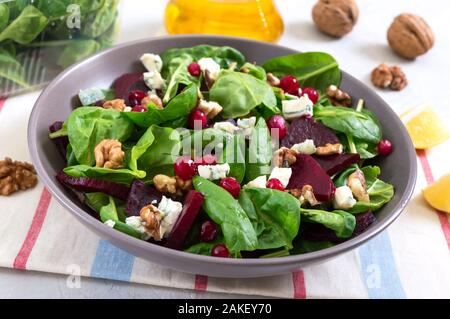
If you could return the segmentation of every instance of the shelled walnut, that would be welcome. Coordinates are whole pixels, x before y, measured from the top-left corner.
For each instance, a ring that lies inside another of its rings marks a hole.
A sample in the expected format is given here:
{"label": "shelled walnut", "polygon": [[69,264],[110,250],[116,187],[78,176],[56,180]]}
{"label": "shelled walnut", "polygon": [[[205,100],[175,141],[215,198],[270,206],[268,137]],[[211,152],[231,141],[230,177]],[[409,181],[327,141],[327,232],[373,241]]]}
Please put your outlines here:
{"label": "shelled walnut", "polygon": [[124,159],[125,154],[121,148],[121,144],[118,140],[104,139],[95,147],[94,152],[96,164],[96,167],[102,167],[106,168],[115,169],[122,167]]}
{"label": "shelled walnut", "polygon": [[113,109],[117,111],[122,112],[124,111],[126,106],[125,101],[126,100],[120,99],[116,99],[112,100],[109,100],[104,102],[103,104],[103,108],[108,109]]}
{"label": "shelled walnut", "polygon": [[343,106],[350,107],[352,104],[352,99],[350,95],[346,92],[334,85],[330,85],[326,90],[326,92],[327,96],[332,104],[336,106]]}
{"label": "shelled walnut", "polygon": [[389,88],[393,90],[399,91],[403,89],[407,86],[408,82],[405,74],[400,67],[396,66],[392,66],[390,67],[385,64],[381,64],[373,70],[371,76],[371,80],[374,85],[381,88]]}
{"label": "shelled walnut", "polygon": [[160,192],[177,196],[182,196],[184,192],[192,188],[192,180],[183,180],[178,177],[172,177],[160,174],[153,176],[154,187]]}
{"label": "shelled walnut", "polygon": [[15,161],[8,157],[5,157],[5,159],[0,161],[0,195],[8,196],[14,192],[27,189],[32,188],[36,185],[38,181],[35,170],[33,165],[25,162]]}

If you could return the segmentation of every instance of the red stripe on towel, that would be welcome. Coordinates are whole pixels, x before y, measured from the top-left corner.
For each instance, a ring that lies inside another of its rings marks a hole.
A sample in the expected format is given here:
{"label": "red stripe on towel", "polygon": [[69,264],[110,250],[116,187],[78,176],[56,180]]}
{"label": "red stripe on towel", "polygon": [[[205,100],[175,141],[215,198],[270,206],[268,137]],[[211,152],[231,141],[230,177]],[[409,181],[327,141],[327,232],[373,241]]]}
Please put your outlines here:
{"label": "red stripe on towel", "polygon": [[[421,164],[427,183],[430,184],[434,183],[435,180],[432,171],[430,164],[427,157],[426,152],[425,150],[417,150],[416,152]],[[450,249],[450,223],[449,221],[446,213],[436,210],[447,244],[449,249]]]}
{"label": "red stripe on towel", "polygon": [[306,299],[306,288],[305,283],[304,274],[303,270],[297,270],[299,271],[294,271],[292,274],[293,285],[294,291],[294,298],[297,299]]}
{"label": "red stripe on towel", "polygon": [[206,291],[207,289],[208,277],[203,275],[195,275],[195,284],[194,289],[200,291]]}
{"label": "red stripe on towel", "polygon": [[6,98],[0,97],[0,113],[3,108],[6,101]]}
{"label": "red stripe on towel", "polygon": [[26,269],[27,263],[32,251],[40,232],[46,216],[51,199],[51,195],[45,187],[41,194],[40,199],[33,218],[32,222],[25,239],[20,250],[15,259],[13,264],[13,268],[20,269]]}

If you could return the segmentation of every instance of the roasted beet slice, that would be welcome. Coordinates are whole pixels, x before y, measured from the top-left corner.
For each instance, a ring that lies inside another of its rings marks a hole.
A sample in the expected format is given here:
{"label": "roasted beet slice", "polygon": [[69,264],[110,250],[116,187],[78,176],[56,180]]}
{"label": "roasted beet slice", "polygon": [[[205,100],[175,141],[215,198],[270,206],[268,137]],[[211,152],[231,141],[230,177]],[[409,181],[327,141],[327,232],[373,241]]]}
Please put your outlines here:
{"label": "roasted beet slice", "polygon": [[308,117],[301,117],[293,121],[287,131],[286,137],[282,140],[281,145],[285,147],[291,148],[295,144],[304,142],[307,139],[313,139],[315,146],[323,146],[328,143],[333,144],[341,143],[336,135],[332,130],[321,123],[314,120],[314,118]]}
{"label": "roasted beet slice", "polygon": [[364,213],[355,215],[356,220],[356,224],[355,228],[351,237],[346,239],[340,238],[336,236],[334,231],[320,224],[310,223],[303,223],[302,228],[301,234],[301,238],[311,241],[329,241],[335,243],[340,243],[357,236],[364,232],[376,219],[372,212],[368,212]]}
{"label": "roasted beet slice", "polygon": [[161,193],[153,187],[146,185],[143,181],[134,180],[131,186],[131,190],[126,201],[126,211],[129,216],[139,216],[142,207],[150,204],[160,202],[162,197],[162,193]]}
{"label": "roasted beet slice", "polygon": [[82,192],[102,192],[109,195],[122,200],[126,200],[131,189],[125,185],[109,181],[101,180],[93,178],[85,177],[73,177],[68,175],[62,171],[61,171],[56,175],[56,179],[61,183],[77,191]]}
{"label": "roasted beet slice", "polygon": [[113,86],[115,93],[117,99],[124,99],[126,104],[131,105],[128,99],[128,95],[130,91],[136,90],[140,90],[146,92],[149,90],[145,83],[143,79],[143,72],[139,73],[130,73],[124,74],[118,78],[114,81]]}
{"label": "roasted beet slice", "polygon": [[[58,151],[64,159],[65,160],[66,160],[67,148],[69,141],[67,136],[62,136],[52,139],[52,140],[56,147],[57,147]],[[60,121],[56,121],[49,127],[49,131],[52,133],[58,131],[62,128],[64,122]]]}
{"label": "roasted beet slice", "polygon": [[360,158],[359,154],[342,153],[344,154],[335,154],[327,156],[313,156],[317,163],[326,171],[329,176],[332,176],[346,169],[351,165],[359,162]]}
{"label": "roasted beet slice", "polygon": [[204,201],[204,197],[200,192],[193,190],[188,192],[185,198],[183,209],[174,226],[173,227],[166,244],[167,247],[180,250],[182,249],[187,235],[192,226],[200,211]]}
{"label": "roasted beet slice", "polygon": [[306,185],[312,186],[314,194],[317,199],[324,202],[329,201],[335,189],[333,182],[321,166],[309,155],[301,154],[297,154],[297,161],[291,166],[292,170],[292,174],[287,189],[302,189]]}

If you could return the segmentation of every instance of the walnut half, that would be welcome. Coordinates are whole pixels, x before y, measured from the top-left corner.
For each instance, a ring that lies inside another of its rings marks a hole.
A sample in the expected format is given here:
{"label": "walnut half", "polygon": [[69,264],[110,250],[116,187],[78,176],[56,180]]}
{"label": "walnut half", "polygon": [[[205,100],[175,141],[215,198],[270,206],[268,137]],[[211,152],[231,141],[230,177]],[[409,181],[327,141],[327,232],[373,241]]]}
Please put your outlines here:
{"label": "walnut half", "polygon": [[400,67],[396,66],[392,66],[390,67],[385,64],[381,64],[372,71],[371,76],[371,80],[373,84],[377,87],[382,88],[388,88],[399,91],[403,89],[407,86],[408,82],[405,74]]}
{"label": "walnut half", "polygon": [[120,99],[116,99],[112,100],[109,100],[104,102],[103,104],[103,108],[108,109],[113,109],[117,111],[122,112],[124,111],[126,106],[125,101],[126,100]]}
{"label": "walnut half", "polygon": [[160,192],[177,196],[182,196],[184,192],[192,188],[192,180],[186,180],[188,181],[183,180],[178,177],[172,177],[162,174],[158,174],[153,177],[154,186]]}
{"label": "walnut half", "polygon": [[162,238],[161,233],[161,221],[164,217],[162,213],[158,209],[158,208],[151,204],[143,207],[140,211],[140,215],[141,219],[145,222],[145,228],[146,232],[149,236],[159,242]]}
{"label": "walnut half", "polygon": [[296,161],[297,157],[295,156],[298,154],[297,151],[284,147],[282,147],[276,151],[275,152],[273,156],[273,163],[275,167],[287,167],[293,165]]}
{"label": "walnut half", "polygon": [[325,156],[335,154],[342,154],[343,150],[343,145],[339,143],[335,144],[332,144],[328,143],[324,146],[316,147],[316,152],[315,154],[319,156]]}
{"label": "walnut half", "polygon": [[96,167],[102,167],[106,168],[115,169],[122,167],[124,159],[125,154],[121,148],[121,144],[118,140],[104,139],[95,147],[94,152],[96,163]]}
{"label": "walnut half", "polygon": [[10,157],[5,157],[5,159],[0,161],[0,195],[7,196],[19,190],[24,190],[32,188],[36,185],[38,181],[35,170],[32,164],[26,163],[27,162],[13,161]]}

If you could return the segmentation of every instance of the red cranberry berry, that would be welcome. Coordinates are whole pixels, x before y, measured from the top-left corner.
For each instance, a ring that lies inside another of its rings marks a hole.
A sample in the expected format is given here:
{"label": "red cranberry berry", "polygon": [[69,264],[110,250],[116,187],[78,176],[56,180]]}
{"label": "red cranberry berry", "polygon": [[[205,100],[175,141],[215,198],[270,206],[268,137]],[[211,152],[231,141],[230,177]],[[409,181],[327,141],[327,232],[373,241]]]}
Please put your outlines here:
{"label": "red cranberry berry", "polygon": [[392,144],[389,140],[385,139],[380,141],[377,147],[379,155],[386,156],[392,153],[393,148]]}
{"label": "red cranberry berry", "polygon": [[144,106],[140,105],[138,105],[134,106],[131,110],[133,112],[146,112],[147,110],[148,109]]}
{"label": "red cranberry berry", "polygon": [[280,115],[275,115],[268,119],[267,123],[269,130],[275,129],[279,129],[278,130],[279,139],[283,139],[286,135],[287,131],[285,119]]}
{"label": "red cranberry berry", "polygon": [[131,106],[135,106],[140,105],[142,101],[147,95],[148,94],[143,91],[139,90],[134,90],[129,93],[128,98],[129,102]]}
{"label": "red cranberry berry", "polygon": [[319,94],[318,94],[317,90],[311,87],[306,87],[302,89],[302,94],[306,94],[308,97],[313,103],[314,104],[316,104],[319,98]]}
{"label": "red cranberry berry", "polygon": [[177,176],[183,180],[189,180],[193,178],[197,171],[196,166],[194,162],[190,157],[186,156],[181,156],[183,157],[178,158],[176,162],[174,164],[174,171]]}
{"label": "red cranberry berry", "polygon": [[208,221],[203,222],[202,226],[201,224],[200,236],[200,240],[203,242],[209,242],[213,241],[216,237],[217,233],[217,225],[211,221],[208,220]]}
{"label": "red cranberry berry", "polygon": [[207,123],[207,118],[205,113],[199,109],[197,108],[196,108],[192,110],[189,116],[189,124],[191,129],[195,129],[199,128],[202,129],[206,127]]}
{"label": "red cranberry berry", "polygon": [[206,154],[198,160],[199,165],[216,165],[217,163],[217,159],[214,155],[210,154]]}
{"label": "red cranberry berry", "polygon": [[211,251],[211,256],[216,257],[229,258],[230,256],[229,252],[227,248],[224,244],[218,244],[213,247]]}
{"label": "red cranberry berry", "polygon": [[299,84],[297,79],[293,76],[288,75],[281,78],[279,87],[286,93],[293,95],[298,95],[299,89]]}
{"label": "red cranberry berry", "polygon": [[200,76],[201,72],[201,68],[199,64],[196,62],[191,62],[188,67],[188,71],[192,76],[196,77]]}
{"label": "red cranberry berry", "polygon": [[286,190],[285,189],[283,185],[279,179],[274,178],[267,180],[266,186],[267,188],[274,189],[282,191]]}
{"label": "red cranberry berry", "polygon": [[239,196],[240,190],[241,189],[240,185],[236,179],[232,177],[227,177],[220,180],[219,185],[220,186],[229,192],[232,196],[236,198]]}

